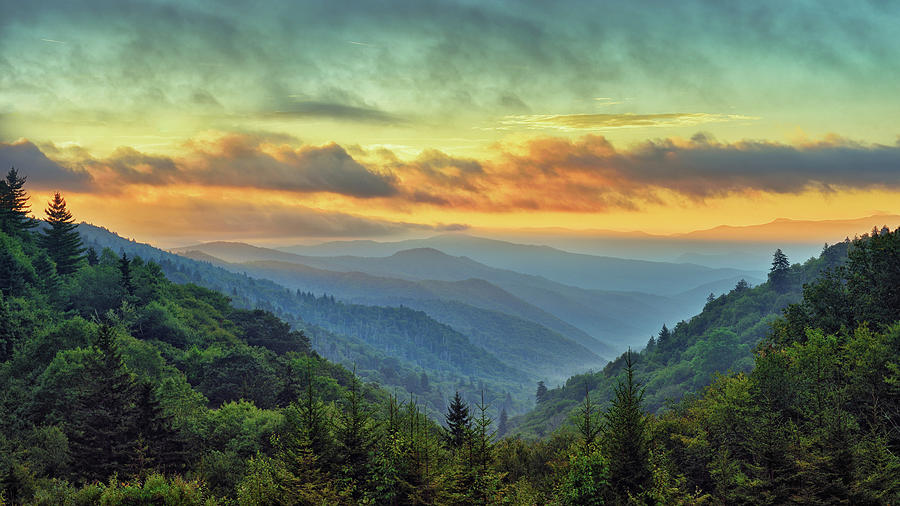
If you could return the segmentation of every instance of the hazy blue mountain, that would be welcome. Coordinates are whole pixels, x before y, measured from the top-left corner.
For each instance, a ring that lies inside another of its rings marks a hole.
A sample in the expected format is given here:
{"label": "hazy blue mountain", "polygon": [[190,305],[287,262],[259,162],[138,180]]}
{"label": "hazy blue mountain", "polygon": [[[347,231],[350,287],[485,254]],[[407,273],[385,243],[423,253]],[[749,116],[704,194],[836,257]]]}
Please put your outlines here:
{"label": "hazy blue mountain", "polygon": [[[259,261],[234,264],[220,261],[219,265],[235,272],[245,272],[253,276],[276,280],[283,285],[298,290],[332,294],[339,299],[362,304],[389,305],[403,305],[422,310],[434,309],[436,301],[457,301],[465,305],[514,316],[541,326],[547,332],[579,344],[601,356],[607,356],[615,352],[614,348],[594,338],[570,324],[484,280],[470,279],[459,281],[411,280],[377,276],[360,272],[337,272],[314,268],[300,264],[271,261]],[[441,314],[445,316],[454,313],[451,309],[445,308]],[[194,250],[183,253],[190,256],[198,254]],[[448,323],[461,320],[438,320]],[[205,253],[200,253],[204,259],[210,256]]]}
{"label": "hazy blue mountain", "polygon": [[[404,304],[419,308],[417,301],[435,299],[455,300],[470,305],[514,315],[541,324],[605,356],[612,351],[597,342],[610,343],[617,350],[641,344],[664,323],[678,320],[701,309],[708,292],[693,296],[669,297],[638,292],[592,290],[566,285],[541,277],[488,266],[466,257],[451,256],[433,248],[420,248],[401,251],[386,257],[362,257],[348,256],[326,257],[299,256],[285,257],[285,252],[233,243],[209,243],[179,250],[202,251],[207,254],[234,260],[255,260],[229,269],[242,270],[295,287],[334,294],[344,299],[367,304]],[[733,277],[723,278],[731,287]],[[722,285],[723,279],[715,279],[716,287]],[[697,287],[695,283],[687,285],[687,290]]]}
{"label": "hazy blue mountain", "polygon": [[[383,257],[405,250],[421,248],[433,248],[454,256],[464,256],[488,266],[541,276],[553,281],[583,288],[616,291],[635,291],[663,295],[674,295],[710,282],[737,277],[764,279],[765,263],[752,269],[712,268],[695,264],[638,260],[567,252],[547,246],[521,244],[460,234],[444,234],[427,239],[382,243],[363,241],[331,242],[316,246],[294,246],[278,250],[300,254],[306,258],[300,263],[334,269],[333,265],[317,264],[309,256],[327,256],[341,258],[343,262],[350,262],[348,256]],[[664,243],[656,248],[666,248]]]}

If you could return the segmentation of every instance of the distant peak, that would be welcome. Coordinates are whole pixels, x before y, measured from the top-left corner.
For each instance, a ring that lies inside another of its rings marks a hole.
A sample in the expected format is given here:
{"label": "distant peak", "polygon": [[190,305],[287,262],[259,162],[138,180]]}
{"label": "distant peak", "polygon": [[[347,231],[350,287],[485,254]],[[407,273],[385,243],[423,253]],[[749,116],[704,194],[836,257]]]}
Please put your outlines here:
{"label": "distant peak", "polygon": [[415,257],[419,258],[424,257],[448,257],[449,255],[437,249],[429,247],[422,247],[420,248],[416,248],[399,251],[392,255],[391,256],[395,258],[410,257]]}

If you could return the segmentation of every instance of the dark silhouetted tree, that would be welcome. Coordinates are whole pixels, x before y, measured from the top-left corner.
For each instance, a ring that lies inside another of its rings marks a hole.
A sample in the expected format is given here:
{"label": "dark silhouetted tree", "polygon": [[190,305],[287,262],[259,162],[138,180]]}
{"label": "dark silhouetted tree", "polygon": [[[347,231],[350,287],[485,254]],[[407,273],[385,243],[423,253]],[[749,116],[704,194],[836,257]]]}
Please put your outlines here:
{"label": "dark silhouetted tree", "polygon": [[506,410],[504,406],[501,410],[499,417],[498,425],[498,429],[497,433],[498,437],[503,437],[507,433],[508,429],[508,415]]}
{"label": "dark silhouetted tree", "polygon": [[100,325],[93,348],[93,354],[86,363],[84,377],[77,400],[74,418],[70,422],[70,445],[73,456],[80,463],[75,471],[82,479],[91,480],[97,479],[104,480],[115,472],[134,468],[138,459],[139,445],[137,426],[138,414],[135,405],[137,391],[133,378],[125,368],[116,344],[114,329],[106,325]]}
{"label": "dark silhouetted tree", "polygon": [[453,399],[448,407],[448,411],[445,417],[447,427],[445,438],[447,445],[451,450],[456,451],[463,447],[469,439],[471,434],[471,420],[468,405],[461,398],[457,390]]}
{"label": "dark silhouetted tree", "polygon": [[86,254],[86,258],[90,266],[96,266],[99,262],[99,255],[94,247],[89,247]]}
{"label": "dark silhouetted tree", "polygon": [[45,211],[49,227],[44,231],[40,241],[56,265],[57,272],[62,275],[71,274],[77,270],[83,258],[82,242],[72,215],[66,207],[66,200],[57,191]]}
{"label": "dark silhouetted tree", "polygon": [[787,256],[783,253],[781,249],[777,249],[773,256],[772,266],[768,275],[769,280],[776,292],[783,293],[787,290],[788,274],[788,270],[790,266]]}
{"label": "dark silhouetted tree", "polygon": [[118,265],[121,277],[121,283],[127,294],[132,296],[134,293],[134,286],[132,282],[131,269],[131,261],[124,252],[123,252]]}
{"label": "dark silhouetted tree", "polygon": [[536,397],[536,403],[542,403],[546,398],[548,390],[543,381],[539,381],[537,384]]}
{"label": "dark silhouetted tree", "polygon": [[664,348],[670,344],[671,332],[664,323],[656,339],[656,343],[659,347]]}
{"label": "dark silhouetted tree", "polygon": [[15,169],[11,168],[5,179],[0,180],[0,226],[4,232],[14,235],[37,225],[27,214],[30,208],[28,201],[28,196],[24,189],[26,177],[19,177]]}

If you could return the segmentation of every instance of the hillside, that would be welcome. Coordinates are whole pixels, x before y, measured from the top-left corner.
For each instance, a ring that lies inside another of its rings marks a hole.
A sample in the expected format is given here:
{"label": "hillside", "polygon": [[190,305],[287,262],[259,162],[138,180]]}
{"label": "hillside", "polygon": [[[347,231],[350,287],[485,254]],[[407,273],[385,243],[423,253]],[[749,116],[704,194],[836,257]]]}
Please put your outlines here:
{"label": "hillside", "polygon": [[[450,300],[531,321],[582,345],[595,353],[608,356],[614,349],[572,325],[484,280],[468,279],[456,282],[432,281],[419,281],[377,276],[359,272],[337,272],[309,267],[301,264],[271,261],[259,261],[236,264],[220,261],[215,264],[237,273],[247,273],[260,278],[275,280],[285,286],[299,290],[332,294],[340,299],[356,303],[395,306],[400,304],[423,310],[426,302],[433,308],[435,300]],[[198,252],[191,250],[183,254],[192,259]],[[210,258],[207,254],[200,252],[199,258]]]}
{"label": "hillside", "polygon": [[[225,295],[191,284],[179,285],[167,280],[158,264],[118,255],[110,249],[78,259],[70,271],[57,271],[57,264],[28,231],[12,236],[0,232],[0,385],[0,499],[5,504],[347,504],[472,503],[584,504],[588,501],[660,503],[785,503],[801,497],[812,503],[892,504],[900,497],[899,460],[900,308],[900,228],[829,247],[820,258],[792,266],[780,258],[767,283],[753,289],[743,284],[709,303],[700,315],[651,341],[644,353],[620,357],[600,373],[572,378],[564,388],[540,392],[539,410],[553,403],[562,408],[568,394],[597,382],[573,420],[561,409],[561,428],[542,441],[494,437],[512,430],[503,398],[455,399],[446,408],[446,429],[426,420],[414,396],[405,403],[312,352],[310,342],[366,358],[381,374],[401,376],[400,360],[309,323],[309,336],[267,311],[236,308]],[[639,376],[652,379],[653,364],[680,367],[686,358],[697,372],[718,370],[735,360],[746,372],[717,377],[710,385],[654,416],[644,416]],[[326,316],[382,333],[391,308],[357,307],[307,293],[294,295]],[[804,283],[800,303],[788,305],[750,361],[738,353],[759,322],[740,334],[721,325],[752,323],[753,311],[794,298],[796,285]],[[428,398],[435,376],[403,376]],[[597,404],[611,382],[616,399],[599,414]]]}
{"label": "hillside", "polygon": [[[268,312],[235,308],[224,295],[198,286],[174,284],[165,278],[159,266],[136,257],[128,262],[106,248],[91,266],[83,261],[74,273],[59,274],[30,236],[12,237],[0,232],[0,384],[0,494],[0,499],[16,504],[37,493],[45,503],[64,503],[62,496],[76,493],[72,485],[106,481],[115,471],[124,476],[152,469],[159,473],[191,473],[196,484],[172,483],[208,497],[233,495],[254,454],[272,451],[272,437],[292,434],[290,419],[302,392],[310,391],[325,414],[342,408],[353,391],[368,403],[386,405],[389,394],[373,385],[360,385],[351,372],[313,353],[308,338]],[[102,489],[92,499],[80,498],[82,503],[99,503]]]}
{"label": "hillside", "polygon": [[[646,387],[644,401],[646,408],[652,412],[660,411],[670,400],[676,402],[687,395],[700,392],[717,373],[749,371],[753,365],[753,352],[756,346],[770,331],[771,325],[788,305],[801,300],[804,285],[816,279],[826,270],[840,266],[846,259],[850,242],[842,242],[828,248],[816,259],[793,265],[787,270],[784,283],[776,290],[770,281],[755,287],[740,285],[708,302],[699,314],[688,320],[681,321],[670,330],[661,331],[638,353],[634,354],[635,378]],[[583,398],[586,387],[599,402],[604,403],[611,398],[618,377],[622,370],[623,357],[619,357],[597,373],[571,376],[561,387],[552,389],[532,412],[511,420],[519,433],[530,435],[546,435],[566,422],[572,411]]]}
{"label": "hillside", "polygon": [[[332,297],[319,297],[324,303],[297,291],[264,279],[255,279],[243,274],[234,273],[208,263],[178,256],[147,245],[124,239],[102,228],[84,224],[78,226],[86,245],[101,249],[106,247],[158,263],[167,277],[177,283],[193,283],[226,293],[237,307],[265,309],[316,336],[314,325],[330,332],[332,337],[339,337],[334,345],[319,339],[315,339],[316,350],[325,357],[352,368],[356,363],[370,365],[357,371],[364,379],[399,389],[405,394],[414,393],[425,396],[431,408],[439,410],[448,396],[458,389],[472,396],[481,383],[492,398],[504,398],[509,394],[513,402],[507,408],[512,412],[521,412],[532,404],[533,384],[539,377],[511,366],[483,348],[473,345],[467,337],[419,312],[397,307],[373,307],[335,302]],[[418,380],[423,372],[433,377],[428,390],[424,391],[410,380],[413,376]],[[384,357],[392,357],[398,362],[388,371],[375,365]]]}

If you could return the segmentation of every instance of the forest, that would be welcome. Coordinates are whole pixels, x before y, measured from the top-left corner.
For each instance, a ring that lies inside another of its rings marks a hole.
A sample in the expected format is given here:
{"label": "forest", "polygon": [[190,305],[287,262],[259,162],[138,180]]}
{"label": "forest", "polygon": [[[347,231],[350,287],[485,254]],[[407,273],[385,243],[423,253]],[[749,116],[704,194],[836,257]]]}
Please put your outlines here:
{"label": "forest", "polygon": [[[0,505],[13,504],[728,504],[898,504],[900,492],[900,230],[881,229],[823,249],[821,257],[793,266],[777,251],[767,282],[753,288],[741,282],[728,294],[710,298],[701,314],[653,337],[644,350],[624,353],[600,372],[572,377],[563,388],[539,391],[536,410],[511,419],[484,395],[447,398],[440,414],[426,413],[418,397],[404,397],[320,356],[301,325],[286,322],[267,307],[237,307],[232,295],[167,277],[160,263],[108,249],[86,248],[64,197],[57,193],[47,205],[43,222],[31,219],[24,178],[12,169],[0,186]],[[343,318],[340,325],[350,327],[349,318],[381,319],[379,310],[328,309],[333,300],[303,293],[294,295]],[[457,372],[466,375],[494,367],[462,356]],[[361,320],[354,324],[378,333],[390,326]],[[428,390],[427,379],[418,376],[419,387]]]}

